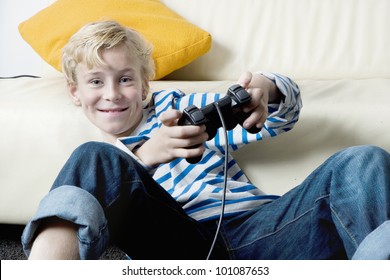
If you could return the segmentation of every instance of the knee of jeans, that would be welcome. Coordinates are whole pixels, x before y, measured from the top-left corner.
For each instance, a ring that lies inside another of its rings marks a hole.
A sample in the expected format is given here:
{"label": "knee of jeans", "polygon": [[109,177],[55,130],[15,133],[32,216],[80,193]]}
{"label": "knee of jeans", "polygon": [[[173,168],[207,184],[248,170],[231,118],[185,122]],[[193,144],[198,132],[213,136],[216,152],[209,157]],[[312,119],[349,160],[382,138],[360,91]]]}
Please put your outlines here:
{"label": "knee of jeans", "polygon": [[94,141],[90,141],[82,144],[78,147],[75,149],[74,153],[77,154],[82,154],[84,153],[89,154],[106,150],[108,148],[112,147],[112,145],[107,143]]}
{"label": "knee of jeans", "polygon": [[72,154],[72,157],[80,159],[81,158],[86,158],[89,160],[93,158],[105,158],[110,155],[120,152],[122,151],[113,145],[103,142],[99,142],[91,141],[82,144],[77,148],[75,150]]}
{"label": "knee of jeans", "polygon": [[79,146],[73,153],[71,157],[70,161],[74,163],[76,162],[80,165],[85,164],[88,166],[98,166],[103,169],[105,167],[114,165],[118,167],[125,165],[128,168],[136,168],[136,161],[133,157],[129,156],[123,151],[114,145],[102,142],[98,142],[90,141],[92,142],[87,142]]}
{"label": "knee of jeans", "polygon": [[115,146],[114,145],[102,142],[94,142],[90,141],[80,145],[78,148],[76,148],[70,157],[65,167],[75,168],[76,166],[79,168],[93,167],[104,168],[105,165],[110,165],[111,163],[120,161],[125,153]]}
{"label": "knee of jeans", "polygon": [[385,193],[389,192],[388,187],[390,183],[390,154],[382,148],[375,146],[368,145],[364,146],[359,146],[348,148],[340,153],[340,158],[338,158],[338,167],[342,167],[339,170],[343,173],[342,176],[346,183],[342,185],[344,190],[349,186],[352,192],[357,193],[364,192],[373,194],[377,194],[381,192]]}
{"label": "knee of jeans", "polygon": [[365,145],[363,146],[356,146],[348,148],[341,152],[341,156],[354,161],[359,162],[366,166],[370,164],[374,163],[382,165],[383,163],[390,164],[390,154],[382,148],[376,146],[370,145]]}

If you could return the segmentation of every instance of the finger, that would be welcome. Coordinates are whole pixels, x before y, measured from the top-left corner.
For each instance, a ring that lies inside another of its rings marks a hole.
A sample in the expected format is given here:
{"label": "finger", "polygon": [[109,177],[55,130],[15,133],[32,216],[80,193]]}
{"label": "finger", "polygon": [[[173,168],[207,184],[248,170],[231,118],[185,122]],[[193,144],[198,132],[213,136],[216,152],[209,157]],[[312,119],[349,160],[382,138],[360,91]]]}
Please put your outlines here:
{"label": "finger", "polygon": [[261,115],[259,120],[256,124],[256,126],[257,128],[261,128],[264,124],[266,121],[268,114],[268,112],[264,111],[262,115]]}
{"label": "finger", "polygon": [[206,129],[205,125],[197,126],[191,125],[187,125],[185,126],[171,126],[166,128],[165,130],[168,135],[169,133],[169,137],[172,138],[181,139],[185,139],[195,137],[202,135],[202,138],[206,138],[206,140],[208,136],[205,131]]}
{"label": "finger", "polygon": [[244,121],[243,125],[245,129],[248,129],[256,125],[256,127],[261,128],[264,123],[265,123],[268,113],[267,109],[262,108],[264,109],[257,108],[256,110],[252,112],[248,118]]}
{"label": "finger", "polygon": [[205,146],[203,145],[197,145],[197,146],[189,148],[176,149],[174,154],[176,158],[190,158],[200,156],[204,153],[205,149]]}
{"label": "finger", "polygon": [[248,92],[251,97],[250,102],[244,105],[242,109],[245,113],[249,112],[255,109],[263,103],[264,96],[264,92],[261,89],[257,88],[251,88],[247,90],[249,91]]}
{"label": "finger", "polygon": [[171,147],[176,148],[192,148],[195,146],[201,145],[206,141],[208,137],[207,133],[202,133],[200,134],[192,137],[186,138],[172,138],[171,141]]}
{"label": "finger", "polygon": [[252,73],[248,71],[246,72],[242,73],[237,82],[237,83],[243,87],[244,88],[248,88],[250,83],[252,79]]}

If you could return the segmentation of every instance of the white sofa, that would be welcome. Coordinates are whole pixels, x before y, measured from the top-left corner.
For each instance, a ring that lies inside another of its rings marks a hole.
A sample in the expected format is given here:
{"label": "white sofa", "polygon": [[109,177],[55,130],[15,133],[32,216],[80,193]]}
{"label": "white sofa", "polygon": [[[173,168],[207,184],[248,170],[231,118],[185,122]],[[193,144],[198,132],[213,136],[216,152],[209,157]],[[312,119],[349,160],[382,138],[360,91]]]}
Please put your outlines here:
{"label": "white sofa", "polygon": [[[301,89],[304,104],[299,122],[293,130],[283,135],[247,146],[236,152],[236,156],[250,179],[259,187],[269,193],[282,194],[298,184],[313,170],[330,155],[347,146],[367,144],[379,145],[390,152],[390,20],[387,14],[390,9],[390,1],[383,0],[204,0],[162,0],[166,5],[191,22],[212,34],[213,43],[210,51],[187,66],[169,75],[165,80],[152,82],[151,89],[156,90],[169,87],[177,87],[186,92],[212,91],[223,92],[246,70],[274,71],[289,76],[297,82]],[[97,129],[88,123],[80,109],[70,102],[62,75],[51,68],[42,60],[42,79],[25,78],[0,80],[0,223],[23,224],[32,216],[40,200],[47,192],[60,169],[72,151],[81,143],[91,140],[100,140],[100,134]]]}

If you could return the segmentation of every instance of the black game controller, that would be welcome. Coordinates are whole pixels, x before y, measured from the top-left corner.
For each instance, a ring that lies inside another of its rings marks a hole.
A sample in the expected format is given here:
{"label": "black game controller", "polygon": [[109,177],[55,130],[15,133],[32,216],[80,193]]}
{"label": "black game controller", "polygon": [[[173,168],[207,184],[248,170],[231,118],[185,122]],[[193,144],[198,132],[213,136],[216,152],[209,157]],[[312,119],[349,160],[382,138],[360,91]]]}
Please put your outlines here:
{"label": "black game controller", "polygon": [[[200,125],[205,124],[207,132],[209,136],[208,140],[213,139],[217,132],[218,128],[222,127],[222,125],[216,106],[220,108],[227,130],[231,130],[239,124],[242,126],[244,122],[249,116],[251,112],[244,113],[241,109],[242,106],[250,102],[250,96],[244,88],[237,84],[229,88],[225,96],[217,101],[207,105],[203,108],[199,108],[194,105],[191,105],[184,109],[182,117],[178,120],[178,125]],[[199,157],[187,158],[187,162],[195,164],[201,160],[202,156],[197,156]],[[247,130],[251,134],[257,133],[262,129],[254,126]]]}

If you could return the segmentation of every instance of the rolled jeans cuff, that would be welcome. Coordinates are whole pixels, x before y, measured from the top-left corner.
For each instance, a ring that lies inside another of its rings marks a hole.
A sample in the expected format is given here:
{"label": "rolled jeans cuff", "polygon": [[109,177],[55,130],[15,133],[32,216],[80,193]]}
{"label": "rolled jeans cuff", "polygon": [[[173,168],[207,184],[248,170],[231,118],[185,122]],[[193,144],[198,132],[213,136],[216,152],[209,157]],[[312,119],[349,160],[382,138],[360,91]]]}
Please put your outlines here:
{"label": "rolled jeans cuff", "polygon": [[77,235],[79,242],[79,253],[81,259],[97,259],[104,251],[109,241],[109,233],[107,223],[103,209],[97,199],[90,193],[78,187],[65,185],[52,190],[43,198],[33,218],[25,227],[22,237],[22,243],[24,252],[29,256],[33,242],[36,236],[36,232],[43,219],[51,217],[56,217],[73,223],[78,225],[78,230]]}
{"label": "rolled jeans cuff", "polygon": [[390,244],[389,240],[390,236],[390,221],[386,221],[377,228],[365,237],[358,247],[352,258],[354,260],[390,260]]}

